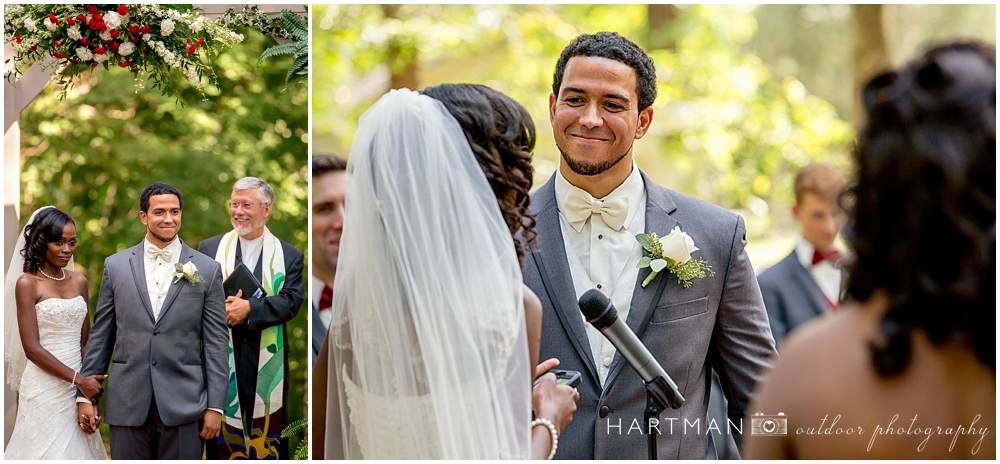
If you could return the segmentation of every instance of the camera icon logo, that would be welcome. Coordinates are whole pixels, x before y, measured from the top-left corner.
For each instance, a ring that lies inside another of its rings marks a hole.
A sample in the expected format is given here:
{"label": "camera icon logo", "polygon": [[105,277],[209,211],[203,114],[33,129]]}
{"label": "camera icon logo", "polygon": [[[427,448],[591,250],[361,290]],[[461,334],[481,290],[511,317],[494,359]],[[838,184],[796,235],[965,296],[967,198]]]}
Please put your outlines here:
{"label": "camera icon logo", "polygon": [[774,436],[787,436],[787,418],[782,411],[775,415],[768,415],[758,412],[751,419],[751,431],[752,435]]}

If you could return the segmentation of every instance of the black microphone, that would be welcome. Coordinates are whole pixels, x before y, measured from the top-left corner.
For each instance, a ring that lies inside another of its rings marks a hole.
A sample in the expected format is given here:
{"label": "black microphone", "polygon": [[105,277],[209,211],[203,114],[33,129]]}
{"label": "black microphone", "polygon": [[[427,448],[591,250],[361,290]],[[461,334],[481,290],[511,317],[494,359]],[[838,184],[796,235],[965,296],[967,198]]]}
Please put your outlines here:
{"label": "black microphone", "polygon": [[679,408],[685,402],[676,385],[642,343],[623,321],[618,318],[618,314],[611,301],[597,289],[591,289],[584,293],[579,301],[580,309],[587,320],[609,340],[645,382],[663,406],[669,405],[673,409]]}

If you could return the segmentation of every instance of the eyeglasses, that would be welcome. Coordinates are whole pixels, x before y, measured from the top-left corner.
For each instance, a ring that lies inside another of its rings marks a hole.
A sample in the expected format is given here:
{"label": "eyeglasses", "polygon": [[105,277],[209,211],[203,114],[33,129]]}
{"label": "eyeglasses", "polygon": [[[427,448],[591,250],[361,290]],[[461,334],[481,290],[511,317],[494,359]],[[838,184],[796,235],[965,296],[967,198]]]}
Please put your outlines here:
{"label": "eyeglasses", "polygon": [[248,211],[252,211],[257,205],[253,203],[239,203],[234,201],[229,204],[231,210],[238,210],[241,206],[243,210]]}

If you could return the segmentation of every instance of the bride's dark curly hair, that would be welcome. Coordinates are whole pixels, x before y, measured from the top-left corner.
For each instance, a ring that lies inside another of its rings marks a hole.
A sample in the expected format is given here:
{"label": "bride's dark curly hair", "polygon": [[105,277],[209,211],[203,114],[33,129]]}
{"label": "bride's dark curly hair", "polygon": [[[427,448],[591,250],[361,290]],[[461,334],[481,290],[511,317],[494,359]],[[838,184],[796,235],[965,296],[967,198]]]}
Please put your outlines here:
{"label": "bride's dark curly hair", "polygon": [[504,94],[486,86],[474,84],[442,84],[424,89],[421,93],[442,102],[450,113],[459,123],[495,195],[504,219],[511,233],[519,261],[523,268],[525,250],[529,251],[537,235],[534,229],[535,217],[530,210],[530,190],[533,180],[532,152],[536,141],[535,127],[529,114],[523,106]]}
{"label": "bride's dark curly hair", "polygon": [[61,239],[66,224],[75,224],[74,220],[65,212],[53,207],[44,210],[36,215],[33,223],[27,225],[24,230],[25,246],[20,252],[24,260],[22,272],[27,273],[36,273],[41,269],[45,262],[47,250],[47,244]]}
{"label": "bride's dark curly hair", "polygon": [[922,330],[936,346],[951,344],[970,347],[982,362],[995,370],[996,168],[996,82],[995,48],[975,43],[954,43],[934,48],[899,71],[880,75],[868,83],[862,95],[869,116],[854,152],[855,183],[843,200],[855,202],[849,207],[856,259],[851,266],[847,293],[855,300],[866,301],[882,290],[888,298],[888,310],[881,321],[881,336],[869,345],[875,371],[886,378],[904,372],[911,358],[911,333]]}

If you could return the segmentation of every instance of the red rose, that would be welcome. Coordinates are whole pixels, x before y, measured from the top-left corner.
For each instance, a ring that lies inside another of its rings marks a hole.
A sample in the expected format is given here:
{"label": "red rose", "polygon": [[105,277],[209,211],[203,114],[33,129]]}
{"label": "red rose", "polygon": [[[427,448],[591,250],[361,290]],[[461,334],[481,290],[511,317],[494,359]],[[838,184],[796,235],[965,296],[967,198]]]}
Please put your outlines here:
{"label": "red rose", "polygon": [[139,26],[135,25],[131,26],[128,29],[131,34],[138,34],[139,30],[140,30]]}
{"label": "red rose", "polygon": [[111,50],[115,52],[118,52],[120,45],[117,43],[111,43],[110,46]]}
{"label": "red rose", "polygon": [[16,35],[16,42],[17,44],[21,44],[22,43],[22,39],[20,35]]}
{"label": "red rose", "polygon": [[94,66],[92,67],[97,67],[98,65],[99,64],[95,62],[91,64]]}
{"label": "red rose", "polygon": [[102,21],[98,21],[98,30],[100,31],[104,31],[108,28],[107,27],[105,22],[101,20]]}
{"label": "red rose", "polygon": [[82,36],[80,40],[83,45],[89,45],[89,42],[87,38]]}
{"label": "red rose", "polygon": [[65,54],[53,51],[52,54],[55,57],[59,59],[65,58]]}
{"label": "red rose", "polygon": [[77,17],[78,20],[82,22],[86,22],[86,18],[83,14],[79,14]]}
{"label": "red rose", "polygon": [[128,67],[128,63],[126,62],[120,62],[119,61],[118,66],[122,68]]}
{"label": "red rose", "polygon": [[67,17],[66,19],[67,23],[71,26],[75,26],[76,23],[72,17]]}
{"label": "red rose", "polygon": [[97,19],[95,20],[102,21],[103,19],[103,15],[99,14],[93,14],[92,19]]}
{"label": "red rose", "polygon": [[137,73],[138,72],[138,68],[131,68],[131,72],[133,73]]}
{"label": "red rose", "polygon": [[96,5],[88,5],[87,10],[92,15],[97,13],[98,11],[98,9]]}
{"label": "red rose", "polygon": [[50,22],[51,22],[56,25],[60,25],[60,21],[54,14],[50,13],[49,18]]}
{"label": "red rose", "polygon": [[186,44],[190,44],[191,40],[189,37],[186,41]]}
{"label": "red rose", "polygon": [[113,30],[110,32],[110,36],[114,39],[116,39],[118,38],[120,34],[118,30]]}
{"label": "red rose", "polygon": [[37,46],[34,45],[29,48],[33,51],[37,51]]}
{"label": "red rose", "polygon": [[105,54],[106,52],[105,48],[98,46],[94,51],[94,53],[99,54]]}
{"label": "red rose", "polygon": [[128,14],[128,9],[126,5],[120,5],[117,10],[118,14],[123,16]]}
{"label": "red rose", "polygon": [[144,25],[143,27],[142,25],[141,32],[143,34],[148,34],[150,30],[150,26],[148,25]]}
{"label": "red rose", "polygon": [[195,46],[191,46],[191,47],[187,49],[187,54],[189,54],[190,55],[195,53],[197,49],[197,47]]}
{"label": "red rose", "polygon": [[57,48],[61,46],[60,42],[57,40],[55,40],[54,43],[55,47],[57,47]]}
{"label": "red rose", "polygon": [[150,49],[147,47],[142,49],[142,53],[148,53]]}
{"label": "red rose", "polygon": [[203,38],[199,38],[198,42],[197,43],[198,46],[200,46],[204,43],[204,39]]}
{"label": "red rose", "polygon": [[133,37],[128,40],[133,43],[137,43],[141,40],[141,36],[136,35],[136,36]]}

